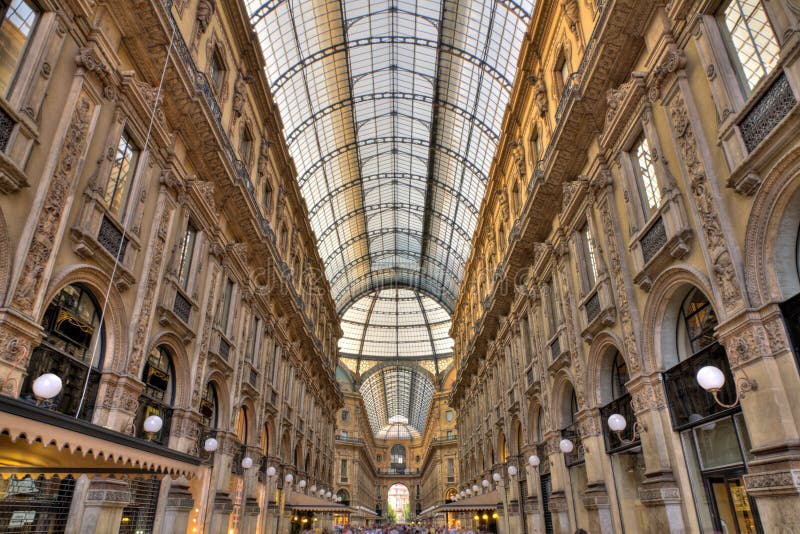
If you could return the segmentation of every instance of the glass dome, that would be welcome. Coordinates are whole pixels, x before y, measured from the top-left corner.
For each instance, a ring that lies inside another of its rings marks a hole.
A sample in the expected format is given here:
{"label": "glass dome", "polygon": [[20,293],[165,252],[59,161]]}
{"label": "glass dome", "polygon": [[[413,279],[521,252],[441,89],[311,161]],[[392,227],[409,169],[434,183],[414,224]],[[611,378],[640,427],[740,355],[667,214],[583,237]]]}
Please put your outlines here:
{"label": "glass dome", "polygon": [[353,303],[343,314],[341,322],[343,333],[339,346],[341,356],[372,359],[436,359],[449,356],[453,349],[453,341],[448,334],[451,324],[449,313],[432,298],[417,290],[393,288],[372,291]]}

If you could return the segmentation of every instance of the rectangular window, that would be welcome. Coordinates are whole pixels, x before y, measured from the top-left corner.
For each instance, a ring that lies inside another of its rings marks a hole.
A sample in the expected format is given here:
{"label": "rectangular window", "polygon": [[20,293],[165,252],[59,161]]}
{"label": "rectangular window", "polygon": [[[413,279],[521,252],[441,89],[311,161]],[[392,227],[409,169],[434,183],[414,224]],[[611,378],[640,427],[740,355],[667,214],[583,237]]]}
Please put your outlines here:
{"label": "rectangular window", "polygon": [[342,459],[341,462],[340,470],[341,474],[341,480],[343,481],[347,481],[348,476],[347,469],[348,468],[346,459]]}
{"label": "rectangular window", "polygon": [[244,128],[242,131],[242,134],[240,142],[239,151],[240,157],[245,166],[249,167],[252,163],[253,145],[253,138],[248,129]]}
{"label": "rectangular window", "polygon": [[648,220],[660,204],[661,198],[651,151],[646,137],[643,134],[634,145],[631,151],[631,155],[633,159],[634,172],[636,173],[636,184],[639,195],[640,203],[645,219]]}
{"label": "rectangular window", "polygon": [[454,412],[451,410],[447,410],[445,413],[445,419],[448,423],[453,421],[454,417]]}
{"label": "rectangular window", "polygon": [[221,87],[224,76],[224,66],[218,52],[216,50],[212,52],[209,62],[208,71],[208,77],[213,89],[218,92],[220,92]]}
{"label": "rectangular window", "polygon": [[555,282],[555,277],[551,277],[549,281],[546,284],[546,288],[549,301],[548,318],[550,326],[550,336],[554,335],[559,324],[559,308],[557,290]]}
{"label": "rectangular window", "polygon": [[451,482],[454,478],[455,475],[454,470],[454,462],[453,458],[448,458],[447,461],[447,473],[448,481]]}
{"label": "rectangular window", "polygon": [[586,292],[590,291],[596,284],[598,276],[598,267],[595,245],[587,222],[579,233],[582,250],[582,268]]}
{"label": "rectangular window", "polygon": [[258,333],[260,329],[260,319],[254,316],[251,319],[247,348],[245,358],[247,362],[252,364],[255,360],[256,347],[257,343]]}
{"label": "rectangular window", "polygon": [[233,296],[233,287],[234,289],[233,281],[228,278],[225,281],[225,288],[223,297],[223,301],[219,324],[225,335],[228,336],[228,323],[232,298]]}
{"label": "rectangular window", "polygon": [[569,81],[570,74],[570,70],[568,62],[565,58],[562,62],[560,67],[560,71],[562,84],[562,92],[567,88]]}
{"label": "rectangular window", "polygon": [[123,131],[118,143],[114,160],[106,185],[104,197],[105,204],[114,215],[121,218],[127,202],[139,155],[139,150],[131,140],[128,132]]}
{"label": "rectangular window", "polygon": [[28,0],[12,0],[10,3],[6,1],[0,1],[0,14],[3,18],[0,22],[0,94],[7,95],[15,77],[16,73],[24,55],[26,47],[32,35],[40,13],[33,3]]}
{"label": "rectangular window", "polygon": [[745,92],[749,94],[759,81],[771,71],[778,63],[780,48],[761,1],[755,0],[731,0],[719,8],[718,16],[723,33],[727,35],[727,43],[732,61],[737,69]]}
{"label": "rectangular window", "polygon": [[197,231],[190,221],[188,223],[181,244],[178,271],[178,279],[180,287],[184,290],[187,289],[192,263],[197,234]]}
{"label": "rectangular window", "polygon": [[536,164],[541,157],[541,145],[540,136],[538,130],[534,129],[533,133],[532,133],[529,145],[530,155],[530,162],[531,166],[535,168]]}
{"label": "rectangular window", "polygon": [[349,415],[349,411],[345,410],[344,409],[341,413],[341,420],[344,422],[348,421]]}

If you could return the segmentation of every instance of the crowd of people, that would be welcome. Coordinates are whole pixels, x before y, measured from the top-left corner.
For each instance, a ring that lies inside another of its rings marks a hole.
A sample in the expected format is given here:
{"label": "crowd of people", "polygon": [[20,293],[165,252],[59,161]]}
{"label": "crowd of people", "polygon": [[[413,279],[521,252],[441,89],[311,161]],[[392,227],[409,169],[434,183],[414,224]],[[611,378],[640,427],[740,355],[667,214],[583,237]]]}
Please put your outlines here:
{"label": "crowd of people", "polygon": [[[390,524],[392,525],[365,527],[353,527],[349,525],[341,527],[336,527],[335,534],[481,534],[481,531],[470,528],[464,528],[455,524],[448,527],[441,526],[435,527],[430,524],[414,525]],[[300,534],[307,534],[305,531]],[[311,534],[312,530],[307,533]]]}

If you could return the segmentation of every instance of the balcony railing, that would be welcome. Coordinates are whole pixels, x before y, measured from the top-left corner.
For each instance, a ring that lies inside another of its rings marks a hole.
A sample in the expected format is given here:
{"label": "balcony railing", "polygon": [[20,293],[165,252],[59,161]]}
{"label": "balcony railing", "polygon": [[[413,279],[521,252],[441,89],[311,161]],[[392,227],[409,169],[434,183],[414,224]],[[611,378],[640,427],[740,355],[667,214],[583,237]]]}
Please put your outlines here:
{"label": "balcony railing", "polygon": [[[623,451],[640,445],[639,435],[633,442],[635,416],[631,401],[631,395],[627,393],[600,408],[600,413],[605,442],[606,452],[610,454]],[[618,434],[610,430],[608,426],[608,417],[613,414],[620,414],[625,418],[627,425],[625,429]]]}
{"label": "balcony railing", "polygon": [[697,383],[696,374],[701,367],[711,365],[717,367],[725,374],[726,380],[718,396],[721,402],[727,404],[733,403],[736,397],[735,386],[724,347],[718,343],[713,343],[700,351],[693,356],[681,362],[663,374],[664,386],[674,429],[679,430],[698,425],[738,409],[727,409],[721,406],[716,402],[711,394],[706,391]]}
{"label": "balcony railing", "polygon": [[561,430],[561,439],[569,439],[574,445],[572,452],[564,454],[565,463],[568,468],[585,462],[585,452],[579,432],[577,423],[573,423]]}

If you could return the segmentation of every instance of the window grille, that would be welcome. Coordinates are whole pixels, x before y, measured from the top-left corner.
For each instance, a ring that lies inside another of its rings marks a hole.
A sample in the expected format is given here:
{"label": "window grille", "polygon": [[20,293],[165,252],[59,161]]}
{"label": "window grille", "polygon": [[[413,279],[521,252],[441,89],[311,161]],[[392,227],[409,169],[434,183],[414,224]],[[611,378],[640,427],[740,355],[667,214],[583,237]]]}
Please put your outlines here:
{"label": "window grille", "polygon": [[34,479],[30,475],[20,478],[13,476],[7,479],[0,479],[0,532],[23,532],[27,534],[49,534],[65,532],[70,506],[74,492],[75,480],[71,475],[64,477],[55,476],[48,479],[42,475]]}
{"label": "window grille", "polygon": [[131,500],[130,504],[124,508],[120,522],[119,534],[151,534],[153,529],[161,481],[159,478],[138,477],[130,480]]}

